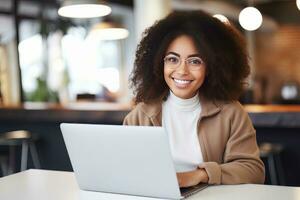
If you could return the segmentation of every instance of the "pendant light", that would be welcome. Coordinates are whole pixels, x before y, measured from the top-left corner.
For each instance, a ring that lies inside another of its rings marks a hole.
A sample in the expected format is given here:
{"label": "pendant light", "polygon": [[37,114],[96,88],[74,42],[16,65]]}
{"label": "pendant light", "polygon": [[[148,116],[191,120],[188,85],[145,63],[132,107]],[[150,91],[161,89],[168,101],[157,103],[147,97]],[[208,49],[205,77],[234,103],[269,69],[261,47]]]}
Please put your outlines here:
{"label": "pendant light", "polygon": [[228,25],[230,24],[230,23],[227,17],[221,14],[216,14],[212,16],[218,19],[222,22]]}
{"label": "pendant light", "polygon": [[59,8],[58,13],[61,16],[71,18],[89,18],[105,16],[110,14],[111,12],[111,8],[107,5],[103,4],[96,0],[64,0],[62,6]]}
{"label": "pendant light", "polygon": [[100,22],[93,27],[90,32],[89,35],[90,38],[95,38],[101,40],[118,40],[127,38],[129,34],[129,31],[126,29],[115,23],[111,22]]}
{"label": "pendant light", "polygon": [[251,7],[247,7],[242,10],[239,15],[239,22],[242,27],[246,30],[251,31],[253,31],[257,29],[261,26],[263,20],[262,15],[258,9],[250,6]]}

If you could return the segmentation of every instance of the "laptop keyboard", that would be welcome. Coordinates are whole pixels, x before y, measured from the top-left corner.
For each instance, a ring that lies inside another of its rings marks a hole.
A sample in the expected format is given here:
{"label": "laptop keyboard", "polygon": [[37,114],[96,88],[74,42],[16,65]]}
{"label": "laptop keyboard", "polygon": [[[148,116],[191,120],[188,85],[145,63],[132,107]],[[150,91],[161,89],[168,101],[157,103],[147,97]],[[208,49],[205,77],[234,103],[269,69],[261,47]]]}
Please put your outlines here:
{"label": "laptop keyboard", "polygon": [[206,184],[200,183],[200,184],[193,186],[184,188],[180,188],[181,195],[186,198],[187,197],[192,195],[202,190],[208,186],[208,184]]}

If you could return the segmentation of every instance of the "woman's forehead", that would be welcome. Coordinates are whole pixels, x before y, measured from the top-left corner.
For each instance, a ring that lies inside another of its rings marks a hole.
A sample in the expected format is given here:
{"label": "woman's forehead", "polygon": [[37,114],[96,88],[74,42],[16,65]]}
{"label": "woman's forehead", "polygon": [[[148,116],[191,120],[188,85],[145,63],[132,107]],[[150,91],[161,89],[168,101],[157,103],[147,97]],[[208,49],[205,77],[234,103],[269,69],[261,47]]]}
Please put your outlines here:
{"label": "woman's forehead", "polygon": [[199,54],[199,52],[192,37],[191,37],[187,35],[180,35],[173,40],[168,47],[166,53],[167,54],[171,52],[177,54],[181,56],[187,56]]}

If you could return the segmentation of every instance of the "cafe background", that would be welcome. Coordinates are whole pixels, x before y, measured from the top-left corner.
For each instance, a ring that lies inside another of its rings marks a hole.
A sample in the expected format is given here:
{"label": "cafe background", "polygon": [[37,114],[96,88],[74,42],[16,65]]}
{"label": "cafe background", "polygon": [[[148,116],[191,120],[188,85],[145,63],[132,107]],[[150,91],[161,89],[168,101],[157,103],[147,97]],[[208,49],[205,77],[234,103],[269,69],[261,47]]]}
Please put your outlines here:
{"label": "cafe background", "polygon": [[[247,90],[240,100],[248,111],[256,129],[259,144],[280,145],[281,150],[276,155],[276,167],[282,166],[281,179],[274,183],[270,179],[268,158],[266,158],[267,176],[266,183],[295,186],[300,186],[300,153],[298,149],[300,138],[300,55],[300,12],[295,0],[148,0],[112,0],[96,3],[109,6],[112,11],[105,16],[63,16],[57,12],[64,5],[90,2],[79,0],[0,0],[0,133],[17,130],[26,130],[32,133],[42,169],[71,171],[72,167],[59,128],[61,122],[121,124],[124,117],[132,107],[132,92],[127,81],[133,66],[136,46],[141,38],[142,31],[147,27],[173,10],[187,10],[202,9],[213,15],[219,14],[227,17],[224,22],[239,29],[245,36],[250,57],[251,73]],[[248,6],[253,6],[259,10],[262,15],[262,21],[259,25],[260,18],[253,17],[247,18],[244,26],[240,18],[241,11]],[[21,146],[17,146],[13,153],[15,164],[12,172],[19,172]],[[2,145],[0,136],[0,157],[10,154],[8,144]],[[247,23],[259,23],[256,30],[246,30]],[[33,162],[29,156],[28,168],[33,167]],[[77,14],[84,14],[82,9]]]}

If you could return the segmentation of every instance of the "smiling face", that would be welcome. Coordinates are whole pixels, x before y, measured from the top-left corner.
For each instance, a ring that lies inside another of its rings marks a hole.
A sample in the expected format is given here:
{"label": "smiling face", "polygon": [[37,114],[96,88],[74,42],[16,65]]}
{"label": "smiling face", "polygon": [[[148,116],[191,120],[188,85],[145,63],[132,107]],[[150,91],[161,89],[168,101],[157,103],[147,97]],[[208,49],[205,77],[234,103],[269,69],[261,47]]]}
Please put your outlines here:
{"label": "smiling face", "polygon": [[170,44],[167,50],[164,64],[164,78],[167,84],[170,89],[176,96],[180,98],[185,99],[191,98],[197,94],[199,89],[203,83],[205,78],[206,68],[203,62],[199,62],[199,57],[201,61],[202,61],[192,38],[186,35],[181,35],[174,39]]}

